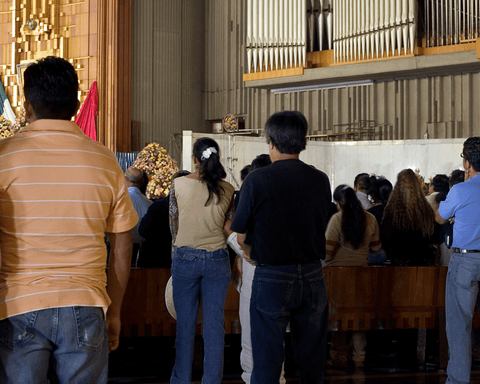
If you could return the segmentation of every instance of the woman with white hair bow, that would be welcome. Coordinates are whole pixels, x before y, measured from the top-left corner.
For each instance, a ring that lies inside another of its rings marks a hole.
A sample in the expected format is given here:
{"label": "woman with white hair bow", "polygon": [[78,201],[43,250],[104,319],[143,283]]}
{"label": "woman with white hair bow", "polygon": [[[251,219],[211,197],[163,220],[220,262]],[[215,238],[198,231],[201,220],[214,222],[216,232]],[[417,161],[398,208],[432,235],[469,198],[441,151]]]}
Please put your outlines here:
{"label": "woman with white hair bow", "polygon": [[193,149],[193,159],[197,170],[190,175],[175,179],[172,184],[170,199],[169,215],[174,249],[172,256],[172,273],[173,297],[177,318],[176,347],[176,358],[170,381],[173,384],[191,384],[191,376],[196,328],[196,317],[200,299],[203,303],[204,372],[202,383],[220,384],[223,376],[224,328],[224,308],[231,272],[224,229],[225,221],[229,219],[233,210],[233,201],[234,187],[224,180],[226,173],[220,161],[218,144],[212,138],[200,138],[195,143]]}

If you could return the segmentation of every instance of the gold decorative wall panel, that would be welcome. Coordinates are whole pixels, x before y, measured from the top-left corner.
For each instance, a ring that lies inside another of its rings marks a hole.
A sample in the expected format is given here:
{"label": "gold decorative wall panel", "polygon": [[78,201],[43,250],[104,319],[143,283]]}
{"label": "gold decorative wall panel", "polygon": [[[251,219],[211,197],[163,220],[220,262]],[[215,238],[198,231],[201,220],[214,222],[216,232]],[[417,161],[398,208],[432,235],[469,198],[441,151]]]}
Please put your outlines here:
{"label": "gold decorative wall panel", "polygon": [[131,42],[131,0],[2,0],[0,4],[0,44],[2,52],[0,59],[0,74],[7,96],[17,116],[22,108],[21,91],[18,76],[17,66],[23,67],[33,60],[52,55],[67,59],[75,66],[79,79],[79,100],[84,100],[93,81],[97,81],[99,96],[99,105],[97,131],[99,141],[115,151],[128,151],[130,147],[131,120],[130,116]]}

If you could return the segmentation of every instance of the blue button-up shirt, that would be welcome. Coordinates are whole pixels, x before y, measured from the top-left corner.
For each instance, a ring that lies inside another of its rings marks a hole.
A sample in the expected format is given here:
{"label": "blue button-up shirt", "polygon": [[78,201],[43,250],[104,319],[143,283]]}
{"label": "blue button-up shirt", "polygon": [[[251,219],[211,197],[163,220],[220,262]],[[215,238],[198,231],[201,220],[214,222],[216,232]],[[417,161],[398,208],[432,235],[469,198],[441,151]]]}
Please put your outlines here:
{"label": "blue button-up shirt", "polygon": [[135,209],[139,218],[139,221],[131,231],[132,235],[132,243],[137,244],[141,242],[142,238],[139,234],[138,229],[139,224],[141,220],[146,213],[149,207],[153,203],[145,195],[141,193],[137,187],[129,187],[128,191],[132,201]]}
{"label": "blue button-up shirt", "polygon": [[480,175],[477,175],[472,178],[462,183],[454,185],[447,196],[446,200],[440,203],[439,208],[439,213],[442,218],[447,219],[455,217],[453,229],[453,241],[452,246],[458,248],[470,250],[480,250]]}

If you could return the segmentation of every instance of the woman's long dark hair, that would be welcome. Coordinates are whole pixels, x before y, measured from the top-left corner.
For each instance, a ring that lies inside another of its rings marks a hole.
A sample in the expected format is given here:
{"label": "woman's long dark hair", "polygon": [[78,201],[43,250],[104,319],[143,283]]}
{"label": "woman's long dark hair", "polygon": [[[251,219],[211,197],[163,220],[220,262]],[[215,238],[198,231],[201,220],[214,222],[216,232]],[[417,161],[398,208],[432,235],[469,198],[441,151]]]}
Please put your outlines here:
{"label": "woman's long dark hair", "polygon": [[199,177],[200,181],[206,184],[209,192],[209,196],[205,204],[207,207],[215,194],[217,197],[217,205],[220,201],[221,194],[225,191],[219,182],[227,176],[224,168],[220,161],[220,153],[219,147],[216,141],[207,137],[199,138],[195,143],[193,147],[193,154],[199,163]]}
{"label": "woman's long dark hair", "polygon": [[339,204],[342,211],[342,220],[341,224],[342,232],[347,242],[351,243],[354,249],[358,249],[364,240],[366,225],[366,215],[364,210],[353,189],[345,184],[341,184],[335,190],[333,196],[334,200]]}
{"label": "woman's long dark hair", "polygon": [[400,172],[397,177],[397,181],[386,206],[383,218],[388,214],[393,215],[393,223],[395,227],[405,231],[411,230],[420,231],[424,237],[428,238],[434,233],[435,225],[435,213],[426,199],[422,190],[419,179],[411,169],[405,169]]}

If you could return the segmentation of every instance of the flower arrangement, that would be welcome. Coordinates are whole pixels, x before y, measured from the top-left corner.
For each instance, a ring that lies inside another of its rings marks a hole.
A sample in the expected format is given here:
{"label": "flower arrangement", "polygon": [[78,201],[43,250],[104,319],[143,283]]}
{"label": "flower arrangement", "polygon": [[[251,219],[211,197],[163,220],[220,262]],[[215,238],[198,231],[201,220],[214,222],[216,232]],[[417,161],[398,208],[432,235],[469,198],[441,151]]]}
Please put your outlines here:
{"label": "flower arrangement", "polygon": [[421,185],[421,188],[425,195],[428,195],[429,185],[430,184],[425,183],[425,180],[423,176],[421,176],[420,171],[418,168],[414,170],[415,174],[418,178]]}
{"label": "flower arrangement", "polygon": [[171,183],[174,174],[178,172],[177,162],[168,154],[166,150],[157,143],[151,143],[146,146],[138,155],[132,166],[146,172],[149,181],[147,185],[146,194],[147,198],[154,200],[168,196],[170,191]]}
{"label": "flower arrangement", "polygon": [[25,115],[25,111],[23,108],[13,124],[10,120],[7,120],[4,115],[0,115],[0,139],[10,137],[14,135],[23,127],[27,125],[27,121]]}

